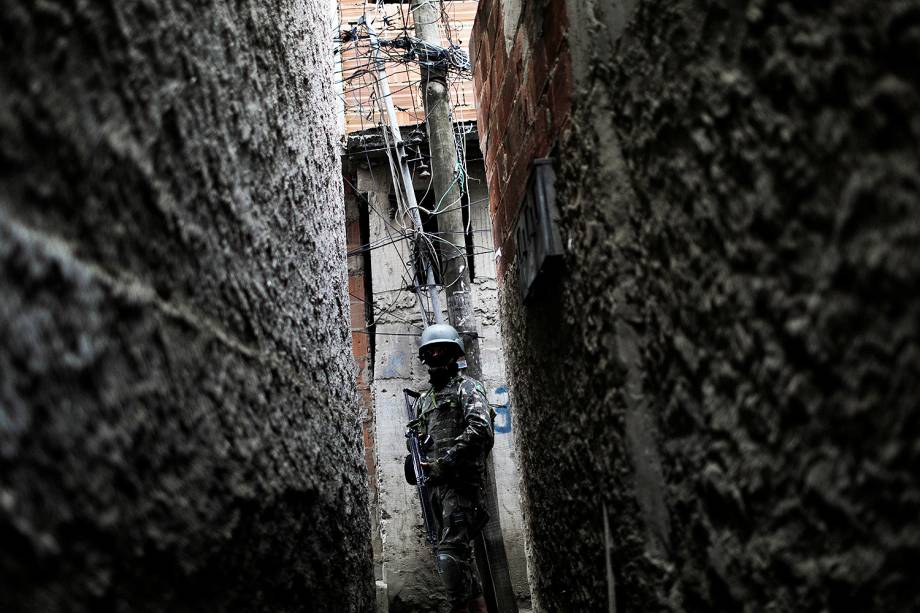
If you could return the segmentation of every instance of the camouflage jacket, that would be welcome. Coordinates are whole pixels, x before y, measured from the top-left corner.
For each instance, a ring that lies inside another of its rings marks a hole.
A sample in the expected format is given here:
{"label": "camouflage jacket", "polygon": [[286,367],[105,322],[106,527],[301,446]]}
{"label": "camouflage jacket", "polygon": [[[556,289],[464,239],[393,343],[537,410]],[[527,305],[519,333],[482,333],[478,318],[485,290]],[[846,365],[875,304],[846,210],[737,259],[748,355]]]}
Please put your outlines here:
{"label": "camouflage jacket", "polygon": [[432,437],[434,446],[428,455],[440,459],[447,469],[450,476],[465,482],[475,482],[481,478],[485,467],[485,458],[492,447],[494,438],[493,425],[494,413],[487,400],[484,387],[481,383],[458,372],[443,386],[431,388],[420,397],[417,416],[424,431]]}

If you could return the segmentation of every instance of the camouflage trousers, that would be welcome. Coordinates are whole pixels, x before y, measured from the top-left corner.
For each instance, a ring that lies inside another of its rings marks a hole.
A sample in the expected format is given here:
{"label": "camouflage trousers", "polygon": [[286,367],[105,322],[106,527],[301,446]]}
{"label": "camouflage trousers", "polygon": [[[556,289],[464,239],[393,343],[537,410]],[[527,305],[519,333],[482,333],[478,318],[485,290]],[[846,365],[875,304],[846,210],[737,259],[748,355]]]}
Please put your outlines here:
{"label": "camouflage trousers", "polygon": [[448,598],[453,605],[464,604],[482,594],[482,585],[473,557],[473,539],[477,537],[486,517],[482,511],[482,492],[480,487],[464,487],[458,488],[447,485],[441,485],[431,488],[429,495],[437,529],[438,539],[436,551],[438,573],[447,593]]}

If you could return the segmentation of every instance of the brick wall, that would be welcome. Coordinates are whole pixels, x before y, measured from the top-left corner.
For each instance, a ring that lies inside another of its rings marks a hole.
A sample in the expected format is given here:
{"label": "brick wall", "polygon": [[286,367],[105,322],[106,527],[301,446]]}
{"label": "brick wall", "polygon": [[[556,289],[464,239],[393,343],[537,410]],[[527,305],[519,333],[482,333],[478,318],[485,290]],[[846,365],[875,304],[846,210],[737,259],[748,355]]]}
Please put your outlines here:
{"label": "brick wall", "polygon": [[[351,133],[374,129],[383,118],[376,109],[374,79],[372,74],[365,72],[368,60],[373,54],[367,38],[341,45],[342,83],[345,111],[346,132]],[[402,24],[406,24],[409,33],[414,35],[414,23],[409,1],[391,2],[377,6],[364,0],[338,0],[339,26],[340,30],[348,30],[362,17],[366,17],[381,34],[383,40],[402,36]],[[399,126],[414,126],[423,121],[421,111],[425,107],[417,83],[421,79],[417,63],[411,62],[404,66],[388,65],[388,80]],[[442,8],[451,23],[451,40],[446,39],[444,28],[439,29],[442,45],[448,46],[453,42],[466,45],[477,9],[476,0],[452,0],[443,4]],[[460,80],[451,84],[451,99],[455,102],[452,111],[455,121],[472,121],[475,117],[475,98],[470,80]],[[389,20],[390,26],[384,23],[384,16]]]}
{"label": "brick wall", "polygon": [[368,328],[368,324],[372,316],[369,312],[366,279],[367,270],[365,253],[360,251],[361,245],[367,242],[367,236],[362,236],[361,219],[361,207],[354,191],[346,182],[345,186],[346,208],[346,247],[348,254],[348,267],[349,315],[352,334],[352,354],[354,359],[357,400],[362,419],[365,456],[372,499],[375,503],[377,497],[376,476],[376,466],[373,431],[374,427],[374,413],[370,386],[371,358],[371,338]]}
{"label": "brick wall", "polygon": [[514,12],[504,11],[501,0],[482,0],[479,5],[471,36],[470,53],[474,71],[474,85],[479,103],[477,110],[481,147],[484,153],[487,177],[490,191],[490,210],[495,248],[500,251],[497,260],[499,279],[511,261],[514,251],[513,235],[518,208],[523,196],[533,159],[547,156],[568,123],[572,91],[572,66],[566,37],[568,22],[564,0],[547,0],[527,3],[517,18],[505,23],[505,16]]}

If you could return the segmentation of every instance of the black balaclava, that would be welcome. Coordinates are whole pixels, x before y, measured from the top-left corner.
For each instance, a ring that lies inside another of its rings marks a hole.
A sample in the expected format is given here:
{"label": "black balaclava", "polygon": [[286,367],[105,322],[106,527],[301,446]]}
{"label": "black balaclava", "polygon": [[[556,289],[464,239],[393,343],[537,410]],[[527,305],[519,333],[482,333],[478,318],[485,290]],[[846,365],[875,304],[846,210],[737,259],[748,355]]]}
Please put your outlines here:
{"label": "black balaclava", "polygon": [[428,366],[429,380],[434,387],[439,387],[445,384],[460,370],[457,361],[459,357],[458,353],[455,349],[454,351],[447,351],[436,360],[427,353],[423,354],[423,362]]}

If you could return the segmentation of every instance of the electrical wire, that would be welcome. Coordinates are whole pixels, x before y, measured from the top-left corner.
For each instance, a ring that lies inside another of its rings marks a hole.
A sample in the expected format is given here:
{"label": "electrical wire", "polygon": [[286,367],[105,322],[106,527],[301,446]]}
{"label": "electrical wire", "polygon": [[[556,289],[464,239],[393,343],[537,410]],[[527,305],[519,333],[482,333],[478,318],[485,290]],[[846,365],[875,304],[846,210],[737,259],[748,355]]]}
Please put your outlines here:
{"label": "electrical wire", "polygon": [[[388,247],[393,248],[406,275],[394,299],[386,308],[376,309],[375,323],[381,316],[393,314],[391,309],[405,289],[410,289],[418,298],[424,320],[426,316],[424,296],[428,287],[412,270],[425,270],[418,258],[430,258],[439,272],[447,261],[493,252],[489,250],[468,249],[448,239],[450,235],[490,232],[472,228],[472,214],[467,214],[464,232],[439,232],[411,226],[406,220],[413,215],[398,179],[391,131],[400,127],[388,125],[377,66],[399,77],[387,96],[400,114],[399,126],[412,125],[415,131],[427,125],[427,91],[421,73],[436,69],[447,82],[450,103],[448,114],[452,124],[458,162],[451,180],[442,193],[434,193],[433,172],[429,176],[421,196],[416,198],[416,208],[435,223],[439,215],[481,203],[488,199],[470,202],[466,136],[475,128],[465,119],[472,105],[466,103],[465,92],[472,75],[469,59],[461,47],[459,38],[462,27],[453,22],[445,2],[438,2],[436,23],[443,46],[423,41],[410,32],[410,22],[414,22],[416,6],[405,3],[387,3],[377,0],[365,3],[363,22],[374,24],[380,44],[374,48],[361,20],[344,28],[340,3],[339,22],[334,39],[341,64],[336,73],[346,116],[346,126],[358,125],[358,131],[347,129],[346,146],[353,147],[351,134],[357,133],[357,149],[345,150],[347,160],[362,159],[375,184],[380,186],[370,154],[386,153],[390,174],[390,185],[396,200],[397,210],[394,216],[379,211],[370,197],[364,198],[347,177],[346,181],[367,206],[369,213],[381,219],[384,234],[349,251],[349,257]],[[418,171],[429,157],[422,153],[420,145],[404,141],[405,150],[413,153],[412,181],[418,180]],[[461,267],[457,279],[440,279],[439,287],[450,288],[467,272]],[[364,143],[375,132],[383,146],[364,147]],[[434,205],[423,206],[431,194]],[[415,245],[410,249],[403,250],[399,245]],[[458,112],[462,114],[460,122],[455,121]]]}

